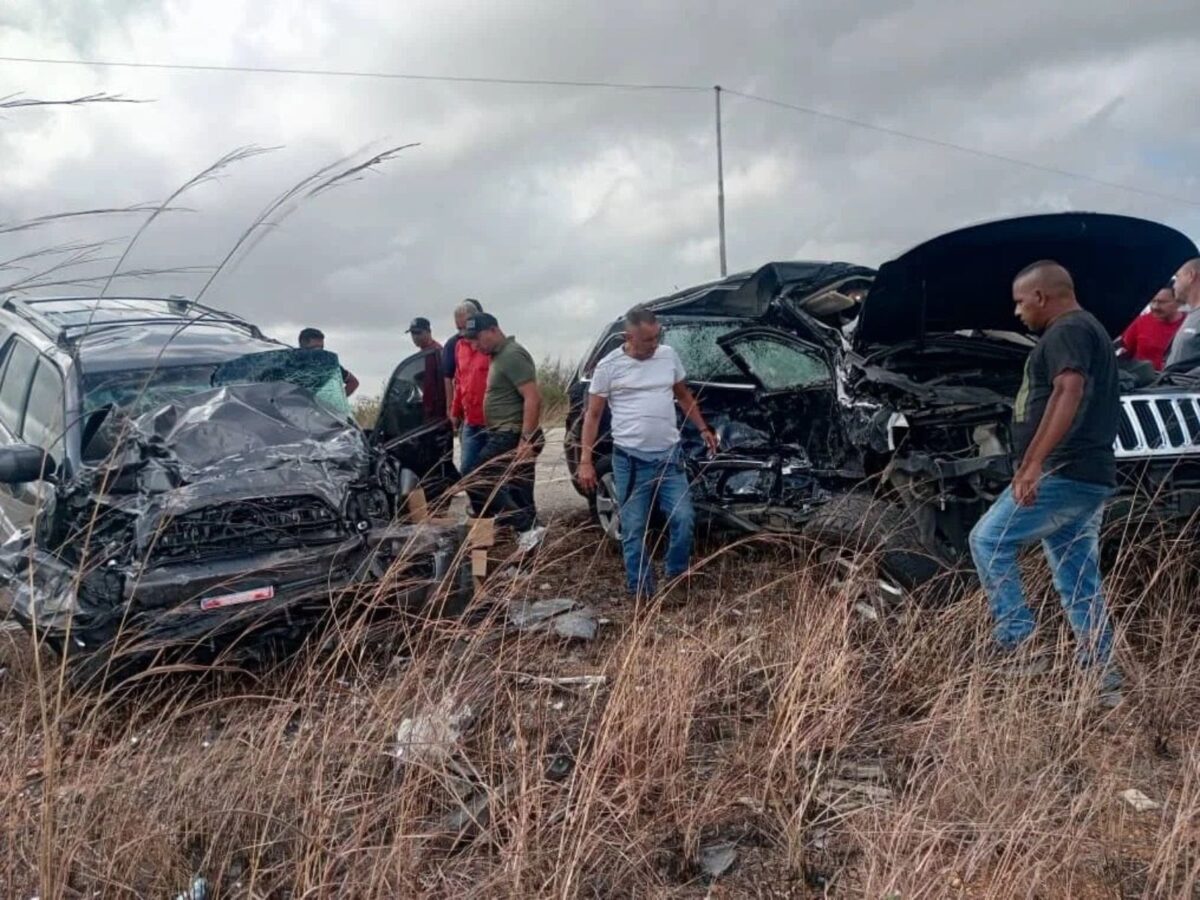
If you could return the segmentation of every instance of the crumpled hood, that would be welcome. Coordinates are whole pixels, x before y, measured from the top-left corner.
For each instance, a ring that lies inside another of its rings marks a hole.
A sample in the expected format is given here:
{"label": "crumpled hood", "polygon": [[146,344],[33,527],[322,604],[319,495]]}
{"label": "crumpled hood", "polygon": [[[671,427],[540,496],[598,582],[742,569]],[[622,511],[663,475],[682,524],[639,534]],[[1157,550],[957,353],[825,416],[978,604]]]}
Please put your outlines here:
{"label": "crumpled hood", "polygon": [[323,498],[335,511],[341,508],[348,486],[368,474],[370,459],[366,436],[355,426],[315,400],[306,390],[290,384],[277,382],[228,386],[190,396],[136,419],[107,464],[82,473],[74,487],[87,487],[100,504],[137,516],[138,547],[145,547],[164,517],[237,499],[311,494]]}
{"label": "crumpled hood", "polygon": [[948,233],[922,244],[882,266],[862,306],[854,336],[856,347],[897,343],[935,333],[968,330],[1024,331],[1015,315],[1011,292],[1013,276],[1027,265],[1043,258],[1058,261],[1072,273],[1081,305],[1096,316],[1113,337],[1117,336],[1186,260],[1200,255],[1195,244],[1180,232],[1159,223],[1117,215],[1075,212],[1017,218],[984,224]]}

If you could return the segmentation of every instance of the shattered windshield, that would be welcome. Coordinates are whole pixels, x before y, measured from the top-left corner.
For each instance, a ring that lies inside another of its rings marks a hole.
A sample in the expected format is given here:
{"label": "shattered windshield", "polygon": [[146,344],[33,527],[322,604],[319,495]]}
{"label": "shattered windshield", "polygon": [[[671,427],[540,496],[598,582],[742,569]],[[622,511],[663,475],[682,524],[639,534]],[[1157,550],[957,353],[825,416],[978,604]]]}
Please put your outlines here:
{"label": "shattered windshield", "polygon": [[210,390],[214,365],[202,365],[165,367],[90,374],[83,376],[83,411],[85,415],[109,405],[116,407],[135,417],[140,414],[198,392]]}
{"label": "shattered windshield", "polygon": [[304,388],[332,410],[347,417],[351,412],[344,386],[343,374],[336,354],[329,351],[310,349],[283,349],[249,354],[221,364],[212,376],[212,385],[217,387],[229,385],[274,382],[285,382]]}

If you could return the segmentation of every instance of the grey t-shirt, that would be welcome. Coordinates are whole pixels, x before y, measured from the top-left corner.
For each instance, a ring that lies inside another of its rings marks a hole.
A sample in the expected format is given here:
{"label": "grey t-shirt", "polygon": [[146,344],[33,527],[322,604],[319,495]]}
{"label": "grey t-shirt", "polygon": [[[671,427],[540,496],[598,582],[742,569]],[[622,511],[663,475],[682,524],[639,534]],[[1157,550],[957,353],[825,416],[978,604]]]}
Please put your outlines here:
{"label": "grey t-shirt", "polygon": [[1091,313],[1081,310],[1064,314],[1047,328],[1027,358],[1022,386],[1014,402],[1012,433],[1014,454],[1018,461],[1023,458],[1042,420],[1057,376],[1066,371],[1076,371],[1085,377],[1084,394],[1069,430],[1045,461],[1044,472],[1079,481],[1113,486],[1116,482],[1114,447],[1119,421],[1119,392],[1116,359],[1108,333]]}
{"label": "grey t-shirt", "polygon": [[1165,363],[1164,368],[1175,368],[1180,371],[1188,371],[1200,366],[1200,307],[1189,311],[1172,341]]}

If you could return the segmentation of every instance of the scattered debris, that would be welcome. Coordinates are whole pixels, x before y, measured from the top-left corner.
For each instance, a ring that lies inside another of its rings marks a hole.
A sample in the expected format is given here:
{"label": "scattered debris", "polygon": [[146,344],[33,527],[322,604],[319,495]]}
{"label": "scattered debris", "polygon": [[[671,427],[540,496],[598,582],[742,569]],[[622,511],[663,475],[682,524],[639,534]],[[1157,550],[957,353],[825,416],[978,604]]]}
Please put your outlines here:
{"label": "scattered debris", "polygon": [[204,877],[196,876],[187,890],[177,894],[174,900],[208,900],[210,895],[208,882]]}
{"label": "scattered debris", "polygon": [[591,640],[595,638],[598,626],[595,610],[567,598],[555,598],[533,602],[523,601],[512,606],[509,611],[508,620],[513,627],[521,631],[535,632],[551,630],[562,637],[570,639]]}
{"label": "scattered debris", "polygon": [[891,789],[883,786],[837,778],[829,780],[818,795],[818,799],[827,805],[840,808],[857,808],[868,805],[889,802],[893,796]]}
{"label": "scattered debris", "polygon": [[740,805],[744,806],[751,810],[757,814],[762,815],[766,813],[766,807],[761,801],[749,796],[739,796],[736,802]]}
{"label": "scattered debris", "polygon": [[517,604],[509,611],[508,620],[516,629],[529,630],[548,619],[571,610],[577,605],[575,601],[567,598],[556,598],[554,599],[540,600],[532,603],[524,602]]}
{"label": "scattered debris", "polygon": [[453,833],[460,838],[484,828],[490,820],[489,799],[487,791],[481,787],[478,787],[464,798],[458,800],[458,806],[442,817],[439,823],[442,829]]}
{"label": "scattered debris", "polygon": [[881,782],[886,780],[886,772],[879,763],[849,763],[839,769],[843,777],[856,781],[874,781]]}
{"label": "scattered debris", "polygon": [[893,798],[893,792],[886,784],[886,773],[882,765],[877,762],[855,763],[849,762],[838,767],[839,777],[829,779],[818,794],[818,799],[829,806],[841,809],[854,809],[876,804],[890,802]]}
{"label": "scattered debris", "polygon": [[521,675],[518,680],[521,684],[542,685],[548,685],[558,687],[602,687],[607,685],[607,675],[586,675],[551,677],[527,675]]}
{"label": "scattered debris", "polygon": [[446,696],[431,710],[402,720],[397,732],[397,744],[394,755],[403,762],[432,764],[447,759],[461,740],[463,732],[474,721],[475,710],[468,704],[458,705],[452,697]]}
{"label": "scattered debris", "polygon": [[863,601],[857,601],[854,606],[855,611],[863,618],[872,622],[878,622],[880,617],[878,611],[874,609],[871,605]]}
{"label": "scattered debris", "polygon": [[1148,812],[1160,810],[1164,807],[1160,802],[1153,800],[1139,790],[1131,788],[1122,792],[1120,797],[1138,812]]}
{"label": "scattered debris", "polygon": [[699,863],[702,870],[709,879],[716,879],[729,870],[735,864],[737,853],[735,845],[729,842],[720,842],[707,845],[700,848],[699,857]]}

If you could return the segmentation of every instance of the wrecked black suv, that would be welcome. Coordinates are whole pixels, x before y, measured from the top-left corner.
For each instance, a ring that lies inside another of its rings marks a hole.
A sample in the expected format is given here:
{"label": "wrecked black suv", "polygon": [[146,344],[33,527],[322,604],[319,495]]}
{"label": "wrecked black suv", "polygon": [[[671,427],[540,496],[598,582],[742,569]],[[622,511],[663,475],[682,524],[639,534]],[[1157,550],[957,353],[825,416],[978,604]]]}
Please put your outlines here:
{"label": "wrecked black suv", "polygon": [[[1069,213],[1020,218],[968,228],[933,239],[875,270],[845,263],[775,263],[648,303],[664,325],[663,340],[678,351],[707,418],[721,439],[722,451],[711,460],[690,423],[682,426],[698,514],[716,525],[746,532],[773,531],[805,534],[825,544],[872,545],[894,587],[913,587],[967,563],[969,530],[1011,478],[1009,420],[1032,339],[1014,316],[1010,280],[1025,264],[1040,258],[1058,259],[1075,275],[1081,301],[1116,338],[1184,260],[1200,255],[1190,239],[1158,223],[1112,215]],[[1109,515],[1131,516],[1134,523],[1186,521],[1200,508],[1200,388],[1142,385],[1130,373],[1123,375],[1122,416],[1116,451],[1121,482]],[[596,362],[622,342],[619,320],[606,329],[581,365],[570,388],[567,464],[575,471],[588,381]],[[598,521],[614,539],[620,528],[605,420],[597,453],[598,491],[590,500]]]}
{"label": "wrecked black suv", "polygon": [[402,362],[386,388],[384,413],[373,433],[358,428],[351,416],[334,353],[286,348],[236,316],[178,298],[11,298],[0,306],[0,504],[6,541],[0,549],[0,608],[43,641],[79,662],[102,648],[141,661],[167,647],[190,655],[247,659],[302,638],[347,590],[364,586],[386,605],[426,602],[437,591],[443,601],[461,601],[471,581],[456,559],[461,535],[455,527],[398,523],[405,491],[428,475],[431,490],[454,474],[442,470],[448,457],[450,425],[422,402],[427,352]]}

